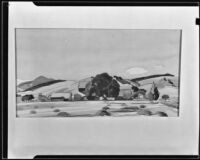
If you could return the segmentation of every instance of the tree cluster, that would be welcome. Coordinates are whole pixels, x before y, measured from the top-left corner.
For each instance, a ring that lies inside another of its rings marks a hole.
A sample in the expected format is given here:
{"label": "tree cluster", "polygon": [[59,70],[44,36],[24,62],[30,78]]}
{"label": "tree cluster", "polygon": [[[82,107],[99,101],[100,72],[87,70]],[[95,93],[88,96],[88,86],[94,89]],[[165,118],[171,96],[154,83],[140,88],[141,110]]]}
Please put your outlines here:
{"label": "tree cluster", "polygon": [[90,99],[93,97],[117,97],[119,95],[120,87],[116,80],[113,79],[113,77],[106,73],[96,75],[92,80],[90,84],[89,82],[88,85],[86,87],[86,94],[89,100]]}

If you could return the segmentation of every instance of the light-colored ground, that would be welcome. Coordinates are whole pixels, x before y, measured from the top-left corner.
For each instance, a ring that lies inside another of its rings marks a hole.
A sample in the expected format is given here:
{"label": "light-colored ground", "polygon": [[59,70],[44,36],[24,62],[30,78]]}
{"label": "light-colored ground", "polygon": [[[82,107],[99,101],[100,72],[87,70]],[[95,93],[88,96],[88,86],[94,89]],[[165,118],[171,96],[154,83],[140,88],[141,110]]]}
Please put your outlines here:
{"label": "light-colored ground", "polygon": [[[159,102],[154,103],[147,101],[79,101],[73,102],[75,101],[70,101],[68,102],[39,102],[21,103],[17,104],[17,117],[57,117],[58,113],[63,112],[69,113],[70,115],[75,116],[85,116],[87,117],[92,116],[96,116],[96,113],[102,110],[103,107],[107,106],[112,109],[116,110],[120,109],[124,107],[136,107],[140,108],[141,104],[147,106],[142,110],[149,110],[153,113],[156,113],[157,111],[161,111],[165,113],[170,117],[175,117],[179,114],[177,108],[171,107],[166,105]],[[143,115],[139,115],[136,111],[132,111],[130,112],[114,112],[110,115],[113,116],[141,116]]]}

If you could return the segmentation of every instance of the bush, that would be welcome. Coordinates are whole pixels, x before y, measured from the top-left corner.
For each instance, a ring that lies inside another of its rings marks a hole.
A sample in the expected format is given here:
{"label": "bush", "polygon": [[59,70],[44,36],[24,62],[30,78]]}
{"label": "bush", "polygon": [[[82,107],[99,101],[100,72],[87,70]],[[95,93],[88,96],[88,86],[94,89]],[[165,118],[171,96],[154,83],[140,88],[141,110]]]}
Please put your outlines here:
{"label": "bush", "polygon": [[146,108],[146,106],[144,105],[140,105],[140,108]]}
{"label": "bush", "polygon": [[46,96],[41,94],[40,94],[39,93],[38,100],[42,102],[47,102],[51,100]]}
{"label": "bush", "polygon": [[108,107],[106,106],[101,109],[106,110],[111,109]]}
{"label": "bush", "polygon": [[167,113],[163,112],[159,112],[161,111],[157,112],[156,111],[155,115],[159,115],[161,117],[168,117]]}
{"label": "bush", "polygon": [[122,96],[118,96],[117,98],[116,96],[116,100],[125,100]]}
{"label": "bush", "polygon": [[78,101],[82,100],[82,99],[81,95],[77,94],[74,94],[74,101]]}
{"label": "bush", "polygon": [[162,99],[166,100],[170,98],[168,94],[167,96],[166,94],[162,96]]}
{"label": "bush", "polygon": [[35,114],[38,113],[34,110],[31,110],[30,113],[31,114]]}
{"label": "bush", "polygon": [[122,103],[121,106],[129,106],[125,103]]}
{"label": "bush", "polygon": [[65,112],[61,112],[56,115],[59,117],[69,117],[71,115],[69,113]]}
{"label": "bush", "polygon": [[60,109],[55,109],[54,112],[60,112]]}
{"label": "bush", "polygon": [[28,94],[30,95],[26,95],[22,96],[22,101],[29,101],[35,98],[34,97],[32,94]]}
{"label": "bush", "polygon": [[139,107],[135,106],[131,106],[122,108],[121,107],[122,111],[132,112],[135,112],[139,110]]}
{"label": "bush", "polygon": [[39,107],[38,106],[34,106],[34,109],[38,109]]}
{"label": "bush", "polygon": [[103,110],[98,111],[96,114],[98,116],[111,116],[111,114],[105,110],[101,109]]}
{"label": "bush", "polygon": [[152,114],[152,112],[148,110],[139,110],[137,113],[140,115],[144,115],[151,116]]}

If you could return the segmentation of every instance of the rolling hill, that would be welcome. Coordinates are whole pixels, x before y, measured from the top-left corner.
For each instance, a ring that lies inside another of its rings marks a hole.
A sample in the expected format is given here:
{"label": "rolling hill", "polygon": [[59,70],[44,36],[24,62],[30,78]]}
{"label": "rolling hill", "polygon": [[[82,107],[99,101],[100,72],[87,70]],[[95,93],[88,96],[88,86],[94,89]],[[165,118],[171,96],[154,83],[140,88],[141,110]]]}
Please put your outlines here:
{"label": "rolling hill", "polygon": [[174,77],[174,75],[168,73],[164,74],[159,74],[142,77],[135,78],[130,80],[134,82],[136,81],[136,82],[148,79],[160,77],[168,77],[166,76]]}
{"label": "rolling hill", "polygon": [[41,84],[49,82],[55,81],[55,80],[51,78],[47,78],[43,76],[40,76],[31,81],[26,81],[19,84],[18,85],[17,87],[22,90],[25,90],[23,91],[30,89],[28,88],[34,87]]}
{"label": "rolling hill", "polygon": [[[74,93],[79,93],[78,87],[80,87],[80,82],[84,80],[75,81],[71,80],[55,80],[51,78],[47,78],[43,76],[39,76],[41,77],[38,77],[32,81],[24,82],[20,84],[21,86],[26,85],[27,88],[22,91],[19,86],[18,89],[20,95],[32,94],[36,97],[40,94],[47,96],[48,96],[54,93],[65,93],[70,92],[76,94]],[[119,80],[120,85],[120,89],[131,89],[130,84],[135,83],[133,84],[137,83],[138,84],[136,86],[140,89],[144,89],[148,92],[152,86],[153,81],[154,82],[158,88],[158,89],[160,93],[160,98],[163,94],[167,94],[172,96],[173,97],[177,97],[178,95],[178,77],[176,77],[170,74],[161,74],[159,75],[154,75],[143,77],[139,77],[134,79],[128,80],[115,76],[115,78]]]}

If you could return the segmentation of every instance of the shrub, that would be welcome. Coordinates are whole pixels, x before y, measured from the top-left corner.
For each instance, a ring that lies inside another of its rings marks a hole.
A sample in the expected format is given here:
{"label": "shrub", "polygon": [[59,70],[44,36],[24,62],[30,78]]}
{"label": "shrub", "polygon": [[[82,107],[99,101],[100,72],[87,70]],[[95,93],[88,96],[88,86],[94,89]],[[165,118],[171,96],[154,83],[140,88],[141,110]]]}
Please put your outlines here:
{"label": "shrub", "polygon": [[55,109],[54,112],[60,112],[60,109]]}
{"label": "shrub", "polygon": [[22,96],[22,101],[29,101],[35,98],[34,97],[32,94],[28,94],[30,95],[26,95]]}
{"label": "shrub", "polygon": [[111,114],[105,110],[101,109],[103,110],[98,111],[96,114],[98,116],[111,116]]}
{"label": "shrub", "polygon": [[151,116],[152,114],[152,112],[148,110],[139,110],[137,113],[140,115],[144,115]]}
{"label": "shrub", "polygon": [[162,117],[168,117],[167,113],[158,111],[158,112],[155,113],[155,115],[158,115]]}
{"label": "shrub", "polygon": [[139,107],[135,106],[129,106],[131,107],[127,107],[121,108],[122,113],[123,112],[135,112],[139,110]]}
{"label": "shrub", "polygon": [[61,112],[56,115],[59,117],[69,117],[71,115],[69,113],[65,112]]}
{"label": "shrub", "polygon": [[129,106],[125,103],[122,103],[121,106]]}
{"label": "shrub", "polygon": [[166,94],[162,96],[162,99],[166,100],[170,98],[168,94],[167,96]]}
{"label": "shrub", "polygon": [[122,96],[118,96],[117,98],[116,96],[116,100],[125,100]]}
{"label": "shrub", "polygon": [[30,113],[31,114],[35,114],[38,113],[34,110],[31,110]]}
{"label": "shrub", "polygon": [[108,107],[106,106],[101,109],[106,110],[111,109]]}
{"label": "shrub", "polygon": [[127,107],[122,108],[125,109],[129,109],[138,110],[140,108],[136,106],[129,106]]}
{"label": "shrub", "polygon": [[50,101],[50,100],[47,96],[40,94],[39,93],[38,99],[39,101],[44,102]]}
{"label": "shrub", "polygon": [[140,108],[146,108],[146,106],[144,105],[140,105]]}

